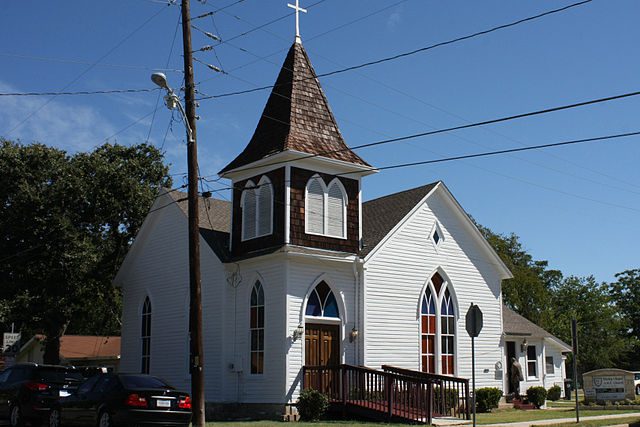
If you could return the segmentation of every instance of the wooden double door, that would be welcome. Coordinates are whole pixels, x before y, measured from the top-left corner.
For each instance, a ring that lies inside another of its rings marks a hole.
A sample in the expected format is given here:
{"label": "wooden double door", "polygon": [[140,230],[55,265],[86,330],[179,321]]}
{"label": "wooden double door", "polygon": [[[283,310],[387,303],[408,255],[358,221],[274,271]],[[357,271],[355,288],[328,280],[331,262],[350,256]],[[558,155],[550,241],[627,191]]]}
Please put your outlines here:
{"label": "wooden double door", "polygon": [[305,388],[311,388],[322,391],[330,396],[334,394],[333,388],[339,383],[335,377],[338,371],[329,368],[340,365],[340,330],[338,325],[306,323],[305,328],[305,366],[314,368],[306,370],[304,381],[305,383]]}
{"label": "wooden double door", "polygon": [[305,365],[310,366],[334,366],[339,365],[340,342],[339,325],[317,324],[309,324],[308,322],[305,326]]}

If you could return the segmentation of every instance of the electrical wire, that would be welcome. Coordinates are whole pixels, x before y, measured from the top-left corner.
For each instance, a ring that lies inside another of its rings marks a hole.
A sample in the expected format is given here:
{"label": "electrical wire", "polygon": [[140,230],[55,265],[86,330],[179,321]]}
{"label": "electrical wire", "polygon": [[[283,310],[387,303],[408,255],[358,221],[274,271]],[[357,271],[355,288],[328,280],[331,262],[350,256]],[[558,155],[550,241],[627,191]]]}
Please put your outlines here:
{"label": "electrical wire", "polygon": [[[122,39],[114,46],[73,79],[61,89],[61,92],[65,91],[72,85],[78,81],[88,73],[104,59],[121,46],[129,39],[143,28],[150,22],[164,11],[167,8],[161,8],[161,9],[148,18],[140,25]],[[28,115],[22,120],[8,131],[3,133],[5,136],[9,136],[14,131],[20,127],[52,101],[58,96],[54,95],[42,104],[34,111]]]}
{"label": "electrical wire", "polygon": [[23,96],[55,96],[53,97],[62,96],[87,95],[108,94],[135,93],[146,93],[160,90],[160,88],[148,88],[144,89],[118,89],[108,90],[86,91],[77,91],[73,92],[69,91],[53,92],[8,92],[0,93],[0,96],[10,97]]}
{"label": "electrical wire", "polygon": [[[580,6],[590,3],[593,0],[584,0],[579,2],[568,5],[564,7],[551,10],[515,21],[497,26],[488,29],[434,44],[410,51],[348,67],[343,68],[325,73],[317,74],[318,76],[301,79],[294,79],[294,81],[303,81],[308,79],[326,77],[335,75],[395,60],[444,46],[456,43],[504,29],[528,22],[550,15],[558,13]],[[248,90],[231,92],[200,98],[199,100],[213,99],[251,93],[274,88],[276,85],[269,85]],[[233,37],[225,42],[233,41]],[[253,31],[261,28],[256,27]]]}

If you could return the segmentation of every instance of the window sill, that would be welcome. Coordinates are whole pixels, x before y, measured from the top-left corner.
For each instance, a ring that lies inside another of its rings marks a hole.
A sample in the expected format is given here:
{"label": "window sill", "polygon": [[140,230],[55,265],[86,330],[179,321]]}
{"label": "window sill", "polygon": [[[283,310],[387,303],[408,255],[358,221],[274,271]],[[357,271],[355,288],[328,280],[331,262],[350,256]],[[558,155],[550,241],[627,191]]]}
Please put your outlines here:
{"label": "window sill", "polygon": [[342,240],[347,240],[347,237],[339,236],[332,235],[319,233],[311,232],[305,229],[305,234],[317,236],[327,237],[330,238]]}
{"label": "window sill", "polygon": [[270,232],[265,234],[259,235],[249,238],[247,238],[241,237],[241,242],[244,242],[254,240],[258,238],[259,238],[272,235],[273,233],[271,230]]}

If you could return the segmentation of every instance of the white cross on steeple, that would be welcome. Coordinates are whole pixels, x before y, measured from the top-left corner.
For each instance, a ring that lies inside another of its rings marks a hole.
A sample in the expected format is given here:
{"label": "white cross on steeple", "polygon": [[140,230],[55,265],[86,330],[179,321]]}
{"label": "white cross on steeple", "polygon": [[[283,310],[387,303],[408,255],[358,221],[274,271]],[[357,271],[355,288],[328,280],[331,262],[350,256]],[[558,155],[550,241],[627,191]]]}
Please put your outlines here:
{"label": "white cross on steeple", "polygon": [[296,41],[297,43],[301,43],[299,24],[299,12],[307,13],[307,10],[299,6],[299,0],[296,0],[296,1],[295,5],[289,4],[287,6],[295,10],[296,16]]}

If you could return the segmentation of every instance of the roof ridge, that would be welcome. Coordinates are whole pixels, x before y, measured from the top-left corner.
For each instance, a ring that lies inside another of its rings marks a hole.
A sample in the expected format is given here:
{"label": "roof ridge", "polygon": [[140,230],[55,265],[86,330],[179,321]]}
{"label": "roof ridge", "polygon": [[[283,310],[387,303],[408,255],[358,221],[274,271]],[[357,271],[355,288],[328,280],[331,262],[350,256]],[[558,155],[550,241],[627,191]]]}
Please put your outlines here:
{"label": "roof ridge", "polygon": [[403,190],[393,193],[378,197],[378,198],[367,200],[369,201],[363,202],[363,204],[382,200],[391,197],[399,195],[417,190],[427,187],[434,186],[438,184],[444,182],[441,180],[437,180],[437,181],[409,189]]}

